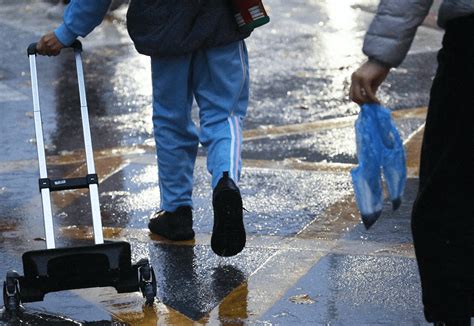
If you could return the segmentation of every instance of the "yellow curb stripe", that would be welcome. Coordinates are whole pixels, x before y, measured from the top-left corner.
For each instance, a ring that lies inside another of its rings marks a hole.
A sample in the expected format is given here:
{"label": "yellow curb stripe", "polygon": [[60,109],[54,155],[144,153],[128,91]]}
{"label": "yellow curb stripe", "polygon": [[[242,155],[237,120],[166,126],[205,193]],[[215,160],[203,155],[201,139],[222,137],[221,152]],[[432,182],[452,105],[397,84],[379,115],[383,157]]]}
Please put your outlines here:
{"label": "yellow curb stripe", "polygon": [[[353,125],[358,116],[352,116],[340,118],[330,119],[292,125],[274,126],[266,126],[258,129],[248,130],[244,132],[244,138],[246,141],[278,136],[306,133],[329,129],[341,128],[353,126]],[[415,118],[424,119],[426,116],[427,108],[425,107],[393,111],[391,116],[396,120]]]}
{"label": "yellow curb stripe", "polygon": [[424,123],[419,129],[412,134],[410,138],[406,141],[405,145],[406,159],[407,171],[408,177],[414,178],[419,176],[420,157],[421,153],[422,143],[424,131]]}
{"label": "yellow curb stripe", "polygon": [[315,162],[306,162],[296,159],[286,159],[282,161],[262,160],[244,160],[245,169],[253,168],[262,169],[285,170],[298,170],[315,171],[324,172],[345,173],[349,171],[357,165],[353,164],[339,163]]}

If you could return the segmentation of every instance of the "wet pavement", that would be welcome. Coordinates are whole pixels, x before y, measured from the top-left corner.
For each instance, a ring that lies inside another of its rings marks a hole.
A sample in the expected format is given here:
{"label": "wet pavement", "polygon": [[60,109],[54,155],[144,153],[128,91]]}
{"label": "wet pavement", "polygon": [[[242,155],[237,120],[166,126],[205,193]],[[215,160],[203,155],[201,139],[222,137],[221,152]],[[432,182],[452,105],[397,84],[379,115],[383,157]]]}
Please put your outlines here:
{"label": "wet pavement", "polygon": [[[363,35],[375,11],[376,1],[367,0],[323,1],[297,0],[266,0],[272,23],[256,31],[248,41],[252,81],[251,100],[244,133],[242,191],[248,240],[246,249],[234,258],[218,258],[210,249],[212,218],[210,181],[205,164],[205,151],[201,148],[195,171],[194,216],[195,241],[173,243],[150,234],[147,229],[148,217],[160,206],[151,118],[151,83],[149,58],[137,54],[128,38],[124,22],[125,7],[116,11],[84,41],[83,57],[96,166],[100,181],[100,197],[105,239],[130,241],[134,261],[149,256],[157,275],[159,299],[153,307],[144,307],[140,293],[118,294],[111,288],[82,289],[48,294],[43,302],[25,304],[22,316],[15,322],[0,318],[0,325],[217,325],[424,325],[418,276],[411,239],[409,215],[416,192],[420,144],[431,82],[436,66],[436,54],[443,33],[433,25],[434,12],[420,30],[411,51],[402,66],[394,70],[380,91],[380,98],[391,108],[407,150],[409,178],[404,204],[394,213],[387,203],[382,217],[369,232],[363,228],[354,203],[349,172],[357,164],[353,125],[359,109],[347,97],[351,73],[364,59],[361,49]],[[0,0],[0,37],[6,41],[0,56],[0,111],[2,115],[0,146],[0,275],[11,269],[22,271],[21,254],[26,251],[45,248],[41,201],[37,187],[38,171],[27,46],[58,24],[47,2]],[[66,52],[58,58],[38,58],[40,91],[49,176],[53,178],[82,176],[86,172],[72,54]],[[52,201],[58,246],[91,244],[90,207],[87,191],[53,193]]]}

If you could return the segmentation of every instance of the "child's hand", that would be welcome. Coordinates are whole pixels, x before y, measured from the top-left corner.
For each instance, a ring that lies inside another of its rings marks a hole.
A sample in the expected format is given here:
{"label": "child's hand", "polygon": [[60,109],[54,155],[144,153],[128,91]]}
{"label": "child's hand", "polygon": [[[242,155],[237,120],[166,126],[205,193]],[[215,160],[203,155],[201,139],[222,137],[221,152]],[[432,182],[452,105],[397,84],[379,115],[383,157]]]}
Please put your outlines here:
{"label": "child's hand", "polygon": [[376,62],[368,61],[352,74],[352,83],[350,89],[350,99],[359,105],[367,103],[380,103],[376,95],[378,88],[388,75],[390,69]]}
{"label": "child's hand", "polygon": [[60,54],[61,50],[65,46],[55,37],[57,36],[53,33],[55,32],[50,32],[41,37],[41,38],[37,44],[37,53],[41,55],[54,56],[56,56]]}

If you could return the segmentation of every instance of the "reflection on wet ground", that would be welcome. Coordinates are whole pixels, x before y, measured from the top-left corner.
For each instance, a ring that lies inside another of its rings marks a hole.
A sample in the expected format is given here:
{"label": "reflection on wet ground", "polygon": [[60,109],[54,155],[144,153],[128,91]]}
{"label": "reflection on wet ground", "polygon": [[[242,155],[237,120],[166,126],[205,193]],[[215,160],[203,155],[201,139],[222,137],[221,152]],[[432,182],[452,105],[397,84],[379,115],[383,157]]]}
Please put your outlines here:
{"label": "reflection on wet ground", "polygon": [[[18,325],[36,325],[40,326],[53,325],[79,325],[81,324],[67,318],[63,318],[59,316],[50,315],[39,312],[35,312],[31,311],[22,313],[15,317],[4,315],[7,314],[3,311],[1,311],[2,316],[0,319],[0,325],[10,325],[14,326]],[[112,323],[100,322],[95,325],[112,325]]]}
{"label": "reflection on wet ground", "polygon": [[151,253],[151,260],[156,267],[157,276],[160,280],[159,289],[162,302],[168,306],[182,313],[192,320],[199,320],[204,317],[237,287],[244,283],[247,278],[263,263],[272,256],[274,250],[268,250],[257,248],[248,248],[236,259],[224,259],[216,257],[208,246],[185,246],[157,245]]}
{"label": "reflection on wet ground", "polygon": [[[262,323],[284,325],[326,325],[336,320],[338,325],[419,325],[424,323],[424,319],[418,312],[423,309],[419,297],[420,285],[417,273],[415,260],[407,258],[395,257],[354,256],[350,255],[329,254],[323,258],[299,281],[260,319]],[[384,266],[384,270],[380,272],[380,265]]]}
{"label": "reflection on wet ground", "polygon": [[[25,312],[15,321],[0,318],[0,325],[73,325],[318,324],[409,324],[423,325],[418,281],[409,227],[409,211],[416,192],[418,158],[430,83],[441,32],[422,27],[407,59],[401,67],[396,69],[380,90],[380,97],[392,110],[407,149],[410,178],[404,204],[398,212],[387,211],[369,233],[363,229],[353,200],[349,172],[356,164],[353,125],[359,110],[347,97],[351,72],[365,59],[360,50],[363,34],[373,15],[375,0],[316,1],[304,0],[266,0],[273,23],[257,31],[247,42],[251,57],[252,85],[251,100],[244,138],[244,167],[241,188],[244,199],[246,227],[249,235],[247,248],[235,258],[223,259],[214,255],[209,246],[212,221],[210,181],[205,164],[205,150],[201,148],[195,170],[194,215],[195,241],[173,243],[149,234],[147,227],[148,217],[159,208],[159,194],[151,120],[151,88],[149,58],[137,55],[128,38],[123,21],[124,9],[118,11],[84,41],[84,65],[97,173],[101,181],[100,196],[105,238],[131,242],[134,261],[149,256],[157,272],[159,301],[151,308],[143,308],[143,299],[139,293],[117,294],[113,288],[85,289],[48,294],[43,302],[25,304]],[[59,22],[42,14],[50,4],[41,2],[0,0],[0,37],[6,41],[0,57],[0,109],[2,113],[0,150],[0,276],[10,269],[22,270],[21,253],[45,247],[41,203],[36,185],[38,177],[28,61],[25,54],[25,47]],[[77,177],[86,173],[72,54],[65,53],[58,58],[38,58],[41,103],[50,177]],[[91,245],[90,206],[87,191],[53,193],[52,201],[58,246]],[[197,124],[197,109],[192,115]]]}

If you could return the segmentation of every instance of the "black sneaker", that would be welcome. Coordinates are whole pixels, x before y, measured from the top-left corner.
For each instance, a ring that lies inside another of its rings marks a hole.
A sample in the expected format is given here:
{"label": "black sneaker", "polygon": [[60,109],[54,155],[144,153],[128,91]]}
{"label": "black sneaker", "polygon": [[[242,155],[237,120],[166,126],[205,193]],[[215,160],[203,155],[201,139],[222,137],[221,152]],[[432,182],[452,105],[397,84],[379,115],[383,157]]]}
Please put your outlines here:
{"label": "black sneaker", "polygon": [[153,214],[148,225],[149,229],[153,233],[174,241],[180,241],[191,240],[194,238],[195,234],[192,227],[193,222],[192,219],[192,209],[188,206],[183,206],[178,208],[175,212],[160,211]]}
{"label": "black sneaker", "polygon": [[241,252],[245,246],[246,241],[246,237],[243,219],[243,210],[242,201],[239,189],[228,175],[228,172],[224,172],[223,176],[219,181],[213,192],[213,197],[214,219],[213,231],[211,239],[211,248],[217,255],[226,257],[233,256]]}

